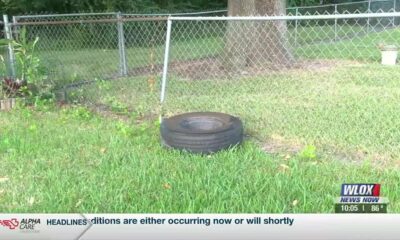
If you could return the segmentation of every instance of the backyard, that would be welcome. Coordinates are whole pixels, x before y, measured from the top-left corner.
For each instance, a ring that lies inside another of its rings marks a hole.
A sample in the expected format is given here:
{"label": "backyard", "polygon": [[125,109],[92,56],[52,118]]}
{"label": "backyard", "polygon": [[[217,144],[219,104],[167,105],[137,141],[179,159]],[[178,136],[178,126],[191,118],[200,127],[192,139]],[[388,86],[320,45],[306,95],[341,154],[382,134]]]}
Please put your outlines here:
{"label": "backyard", "polygon": [[[75,212],[190,213],[330,213],[334,211],[334,198],[339,196],[342,183],[382,183],[382,196],[389,199],[388,211],[394,213],[400,212],[400,193],[397,186],[400,181],[400,130],[400,66],[384,66],[380,64],[379,44],[400,44],[400,29],[383,26],[374,30],[366,30],[365,26],[345,24],[339,28],[339,39],[335,39],[333,28],[327,25],[306,24],[294,33],[289,28],[288,37],[296,62],[291,66],[276,70],[276,66],[263,64],[259,67],[244,69],[237,76],[224,72],[220,66],[225,47],[220,24],[203,23],[199,21],[173,31],[165,102],[160,104],[161,73],[164,45],[144,42],[144,46],[133,45],[127,48],[128,75],[120,76],[119,52],[116,48],[85,47],[61,49],[48,43],[51,38],[39,40],[38,55],[52,72],[57,90],[56,94],[64,94],[62,101],[37,99],[30,105],[21,105],[10,111],[0,111],[0,212],[26,212],[71,213]],[[236,115],[244,121],[245,140],[244,145],[210,155],[197,155],[163,148],[160,143],[159,118],[190,111],[218,111]],[[78,82],[76,86],[64,85]]]}
{"label": "backyard", "polygon": [[[51,104],[39,104],[36,108],[24,107],[8,112],[0,112],[0,123],[2,127],[0,182],[0,204],[2,212],[161,212],[166,213],[225,212],[333,212],[333,198],[339,195],[341,184],[345,182],[377,182],[382,184],[382,195],[390,199],[389,212],[400,212],[398,184],[400,177],[398,156],[399,150],[397,124],[399,115],[399,68],[384,68],[378,65],[357,65],[322,72],[318,78],[303,78],[295,84],[281,77],[273,79],[265,86],[258,86],[260,91],[245,94],[240,91],[242,105],[230,105],[236,95],[200,95],[197,100],[205,102],[213,98],[217,104],[207,105],[207,110],[224,110],[244,118],[247,133],[265,141],[249,137],[241,147],[207,156],[196,155],[164,149],[160,146],[157,117],[148,117],[131,113],[97,113],[82,106],[55,106]],[[178,104],[192,94],[176,96],[171,104]],[[274,85],[274,92],[270,91],[265,87]],[[317,146],[315,152],[308,144]],[[291,89],[290,94],[281,94]],[[380,97],[385,91],[385,98]]]}
{"label": "backyard", "polygon": [[253,140],[247,140],[242,147],[208,156],[202,156],[163,149],[159,143],[157,122],[151,121],[138,122],[133,118],[118,121],[94,114],[81,107],[66,107],[60,110],[50,109],[33,110],[28,108],[19,109],[9,113],[1,113],[2,137],[0,145],[0,152],[2,156],[0,202],[1,212],[84,212],[191,213],[284,212],[301,213],[333,212],[333,198],[339,195],[342,182],[379,182],[383,186],[382,195],[390,199],[389,212],[396,212],[400,211],[398,184],[400,177],[399,169],[392,165],[380,164],[367,159],[361,162],[347,162],[324,158],[309,159],[301,155],[274,155],[266,153]]}

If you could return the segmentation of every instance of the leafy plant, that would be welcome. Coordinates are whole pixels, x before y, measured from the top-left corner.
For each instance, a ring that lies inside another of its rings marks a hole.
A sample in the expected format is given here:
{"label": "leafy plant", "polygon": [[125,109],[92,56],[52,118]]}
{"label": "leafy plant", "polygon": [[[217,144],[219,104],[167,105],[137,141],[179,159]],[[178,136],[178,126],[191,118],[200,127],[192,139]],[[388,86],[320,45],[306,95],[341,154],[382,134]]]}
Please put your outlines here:
{"label": "leafy plant", "polygon": [[42,76],[39,72],[40,63],[40,59],[35,55],[35,51],[39,38],[37,37],[32,41],[28,41],[26,34],[26,28],[22,28],[18,41],[14,40],[12,43],[18,67],[18,71],[19,75],[21,81],[34,83],[41,80]]}
{"label": "leafy plant", "polygon": [[300,158],[306,159],[308,160],[312,160],[317,158],[316,149],[317,148],[313,145],[307,145],[299,154]]}
{"label": "leafy plant", "polygon": [[[16,64],[16,74],[15,79],[7,78],[3,80],[3,89],[5,86],[6,91],[9,95],[17,93],[27,96],[38,96],[42,97],[50,94],[52,86],[48,81],[44,69],[41,64],[40,58],[36,54],[36,47],[39,40],[37,36],[33,41],[29,41],[26,32],[26,28],[22,28],[18,39],[14,40],[8,40],[4,39],[0,40],[0,46],[4,47],[9,45],[13,48]],[[5,61],[3,57],[0,59],[5,69]]]}
{"label": "leafy plant", "polygon": [[128,107],[128,106],[120,101],[114,96],[109,96],[105,98],[105,102],[109,105],[110,105],[112,111],[113,111],[120,114],[127,114],[129,112]]}
{"label": "leafy plant", "polygon": [[[11,79],[5,77],[2,82],[0,79],[1,86],[0,91],[0,99],[6,97],[7,97],[12,94],[12,93],[15,88],[19,88],[17,84]],[[7,67],[5,58],[1,55],[0,56],[0,76],[6,76],[7,74]],[[0,39],[0,49],[2,50],[7,48],[9,41],[5,39]]]}

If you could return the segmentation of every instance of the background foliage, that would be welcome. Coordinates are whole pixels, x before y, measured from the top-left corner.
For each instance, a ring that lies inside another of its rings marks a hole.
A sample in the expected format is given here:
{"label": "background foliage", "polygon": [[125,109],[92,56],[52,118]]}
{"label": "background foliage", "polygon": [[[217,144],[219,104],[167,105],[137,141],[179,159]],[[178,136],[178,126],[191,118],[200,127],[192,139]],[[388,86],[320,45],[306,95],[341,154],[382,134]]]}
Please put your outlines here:
{"label": "background foliage", "polygon": [[[113,11],[136,12],[146,13],[147,12],[168,12],[189,11],[193,11],[213,9],[221,9],[226,8],[227,0],[215,0],[211,1],[207,0],[192,0],[188,1],[182,0],[84,0],[0,0],[0,8],[2,12],[12,15],[28,13],[44,13],[42,12],[59,13],[86,12],[100,12]],[[325,4],[330,3],[357,2],[353,0],[288,0],[288,6],[299,6]]]}

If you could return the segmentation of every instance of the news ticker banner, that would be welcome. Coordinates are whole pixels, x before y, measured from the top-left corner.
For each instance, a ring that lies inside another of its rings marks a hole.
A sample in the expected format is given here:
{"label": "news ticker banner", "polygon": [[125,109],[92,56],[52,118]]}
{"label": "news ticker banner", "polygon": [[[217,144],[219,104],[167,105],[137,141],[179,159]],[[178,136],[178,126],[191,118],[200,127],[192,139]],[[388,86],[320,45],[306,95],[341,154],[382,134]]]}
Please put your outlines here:
{"label": "news ticker banner", "polygon": [[382,240],[391,239],[399,239],[400,233],[400,214],[0,214],[0,239],[8,240],[27,239],[80,239],[84,240],[99,239],[117,239],[164,240],[227,239],[233,240],[240,239],[306,239],[310,240],[317,239],[378,239]]}

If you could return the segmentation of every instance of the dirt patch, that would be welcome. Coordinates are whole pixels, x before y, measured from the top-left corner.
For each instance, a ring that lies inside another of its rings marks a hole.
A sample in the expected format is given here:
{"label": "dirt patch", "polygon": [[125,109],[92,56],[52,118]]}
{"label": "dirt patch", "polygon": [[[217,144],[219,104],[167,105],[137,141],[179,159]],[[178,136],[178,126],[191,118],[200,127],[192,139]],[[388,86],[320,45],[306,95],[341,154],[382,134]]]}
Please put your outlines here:
{"label": "dirt patch", "polygon": [[292,70],[310,71],[317,72],[323,72],[330,71],[338,67],[345,66],[361,66],[364,64],[363,63],[355,61],[347,60],[340,60],[334,59],[336,60],[323,59],[320,59],[316,60],[304,60],[297,62],[294,66]]}
{"label": "dirt patch", "polygon": [[[132,109],[128,109],[125,113],[119,113],[113,110],[110,106],[103,104],[98,104],[90,106],[89,105],[90,110],[103,117],[112,119],[124,121],[129,123],[132,118],[129,113],[132,113],[133,111]],[[135,122],[139,124],[144,122],[147,121],[154,121],[158,119],[159,115],[155,113],[147,113],[145,114],[141,114],[135,117]]]}
{"label": "dirt patch", "polygon": [[298,154],[304,147],[305,146],[296,141],[292,140],[285,139],[285,138],[279,135],[273,135],[263,144],[262,149],[266,152],[272,154]]}
{"label": "dirt patch", "polygon": [[267,62],[250,64],[239,69],[232,70],[228,70],[219,58],[213,57],[194,60],[190,60],[183,62],[177,62],[173,63],[170,69],[172,73],[177,75],[186,80],[199,80],[220,78],[230,78],[252,76],[277,74],[288,73],[300,71],[325,72],[341,66],[361,66],[361,62],[342,60],[329,60],[325,59],[311,60],[300,60],[290,65],[286,65]]}
{"label": "dirt patch", "polygon": [[97,104],[89,106],[89,109],[95,113],[103,117],[117,120],[128,121],[129,119],[129,117],[127,115],[121,114],[114,112],[110,106],[103,104]]}
{"label": "dirt patch", "polygon": [[329,158],[333,158],[344,162],[349,162],[357,164],[361,164],[366,161],[370,161],[372,165],[373,164],[378,167],[382,167],[383,168],[392,164],[394,157],[384,153],[369,152],[364,150],[345,151],[341,150],[332,150],[333,148],[329,151],[325,151],[325,157]]}
{"label": "dirt patch", "polygon": [[[400,168],[400,161],[398,160],[394,161],[393,159],[399,159],[388,154],[382,153],[370,152],[363,150],[341,150],[335,147],[331,146],[317,146],[317,153],[318,159],[323,160],[336,160],[341,162],[357,164],[362,164],[368,161],[372,164],[378,168],[383,169],[389,167],[393,167]],[[273,135],[264,142],[261,143],[261,146],[264,151],[269,154],[273,154],[283,156],[291,156],[298,155],[304,149],[305,145],[299,142],[299,141],[287,139],[279,135]]]}

